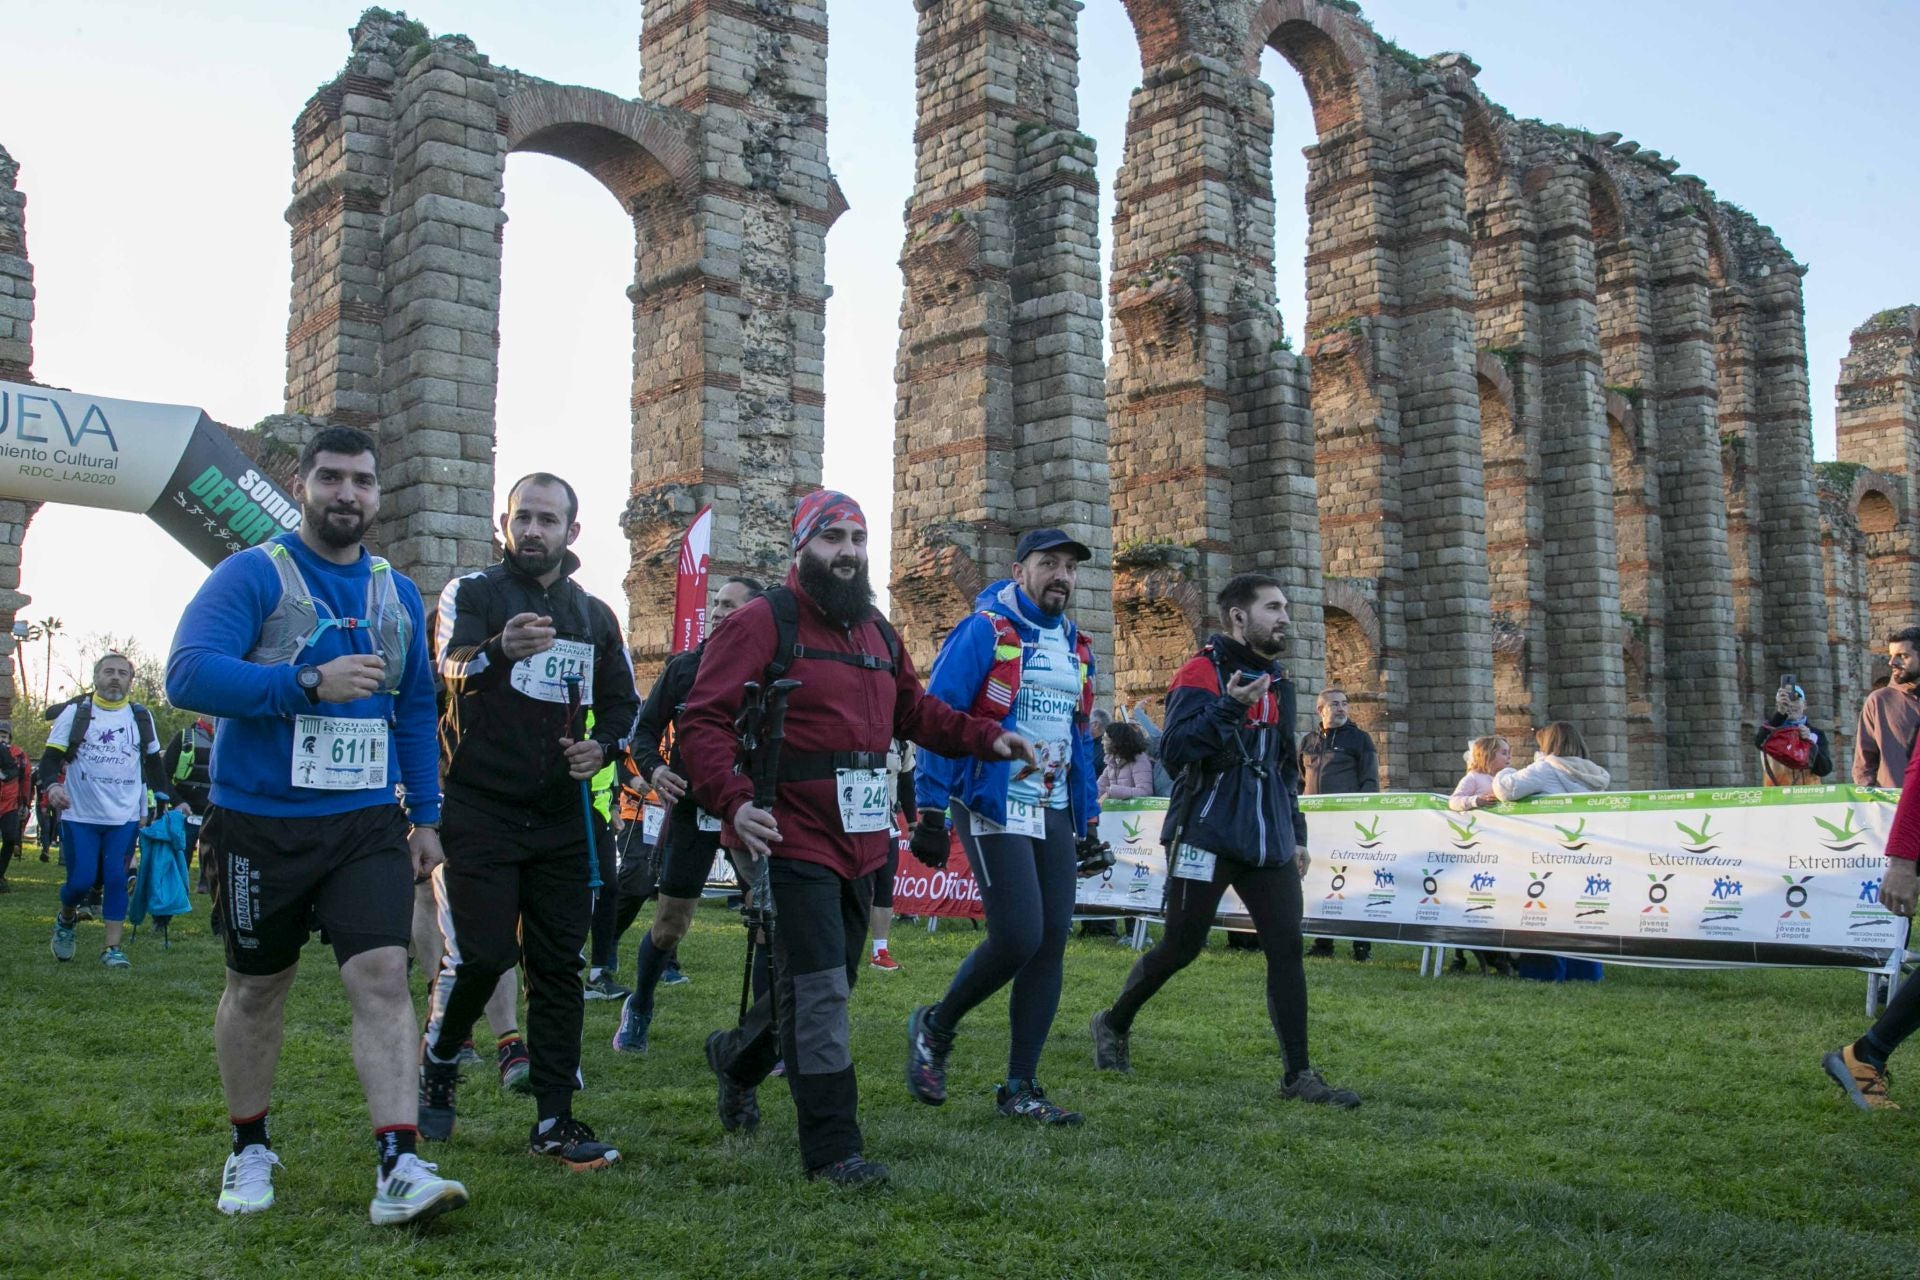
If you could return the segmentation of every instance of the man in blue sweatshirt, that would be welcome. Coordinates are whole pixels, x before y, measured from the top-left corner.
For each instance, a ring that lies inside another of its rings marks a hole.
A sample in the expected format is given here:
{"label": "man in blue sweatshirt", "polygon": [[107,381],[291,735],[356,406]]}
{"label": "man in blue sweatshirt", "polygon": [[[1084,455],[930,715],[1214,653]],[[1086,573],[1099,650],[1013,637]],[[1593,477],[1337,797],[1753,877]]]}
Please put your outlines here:
{"label": "man in blue sweatshirt", "polygon": [[940,1105],[946,1099],[946,1063],[962,1016],[1011,983],[1008,1079],[996,1089],[998,1110],[1005,1116],[1047,1125],[1076,1125],[1083,1117],[1050,1101],[1034,1076],[1061,994],[1064,951],[1075,905],[1078,839],[1098,816],[1090,720],[1095,675],[1090,647],[1065,614],[1087,547],[1055,528],[1028,532],[1017,544],[1011,579],[990,585],[976,600],[976,611],[951,631],[932,666],[927,694],[974,716],[994,719],[1035,744],[1040,767],[1023,769],[1009,762],[957,759],[922,748],[916,773],[915,796],[919,812],[912,848],[921,861],[944,868],[948,854],[948,811],[981,891],[988,936],[963,962],[941,1002],[917,1009],[909,1021],[908,1087],[923,1104]]}
{"label": "man in blue sweatshirt", "polygon": [[[168,664],[167,691],[172,703],[219,719],[211,766],[212,811],[201,838],[221,856],[215,910],[224,925],[227,977],[215,1027],[216,1052],[234,1134],[217,1207],[228,1215],[268,1209],[274,1198],[267,1110],[282,1039],[284,1007],[302,947],[316,922],[334,951],[352,1007],[354,1063],[370,1109],[380,1161],[370,1215],[375,1224],[415,1223],[465,1205],[467,1192],[416,1155],[415,1023],[407,972],[414,881],[441,862],[435,704],[422,601],[415,585],[360,545],[381,504],[373,438],[358,429],[333,425],[313,435],[299,458],[293,496],[302,504],[302,527],[230,558],[217,567],[182,615]],[[396,800],[395,780],[405,786],[406,812]]]}

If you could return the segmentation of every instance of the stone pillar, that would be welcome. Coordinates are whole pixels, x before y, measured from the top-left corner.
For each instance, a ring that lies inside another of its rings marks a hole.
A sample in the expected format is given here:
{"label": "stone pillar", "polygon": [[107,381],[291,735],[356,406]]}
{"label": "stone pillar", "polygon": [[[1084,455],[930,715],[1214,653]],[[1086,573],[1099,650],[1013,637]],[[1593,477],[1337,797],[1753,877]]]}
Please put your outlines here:
{"label": "stone pillar", "polygon": [[[18,165],[4,147],[0,147],[0,381],[32,383],[32,327],[35,297],[32,266],[28,260],[25,231],[25,194],[17,189]],[[17,615],[32,599],[21,593],[21,550],[27,528],[40,504],[0,499],[0,682],[0,718],[10,717],[14,697],[17,645],[11,631]]]}
{"label": "stone pillar", "polygon": [[1849,352],[1843,360],[1836,393],[1837,456],[1842,462],[1863,465],[1890,477],[1899,501],[1869,520],[1864,509],[1861,520],[1869,558],[1869,646],[1878,653],[1872,672],[1884,678],[1886,636],[1920,620],[1920,557],[1914,543],[1917,485],[1920,474],[1920,360],[1920,307],[1905,306],[1878,313],[1852,332]]}
{"label": "stone pillar", "polygon": [[1837,708],[1824,571],[1821,560],[1821,514],[1815,475],[1801,277],[1805,270],[1782,255],[1774,262],[1754,264],[1751,287],[1756,301],[1754,355],[1757,487],[1765,518],[1759,524],[1763,590],[1767,625],[1764,635],[1767,667],[1758,683],[1765,689],[1775,688],[1782,673],[1796,673],[1813,706],[1826,715]]}
{"label": "stone pillar", "polygon": [[1627,702],[1627,782],[1633,789],[1656,789],[1668,786],[1665,650],[1665,579],[1658,458],[1658,400],[1647,393],[1656,384],[1649,260],[1645,244],[1636,237],[1622,234],[1597,249],[1597,309],[1613,470],[1614,512]]}
{"label": "stone pillar", "polygon": [[1728,528],[1727,551],[1732,575],[1740,740],[1749,740],[1760,716],[1771,701],[1778,680],[1768,678],[1764,639],[1769,621],[1763,585],[1760,525],[1764,522],[1755,431],[1754,318],[1752,301],[1744,281],[1723,280],[1712,291],[1718,395],[1717,424]]}
{"label": "stone pillar", "polygon": [[456,572],[482,566],[492,559],[493,449],[504,166],[494,69],[461,37],[444,37],[415,46],[402,55],[391,104],[391,189],[384,228],[385,308],[381,361],[382,541],[387,553],[430,597]]}
{"label": "stone pillar", "polygon": [[1651,252],[1652,318],[1659,431],[1661,517],[1667,574],[1666,664],[1668,699],[1667,735],[1671,786],[1731,786],[1745,776],[1741,766],[1749,757],[1736,740],[1740,720],[1731,571],[1727,549],[1727,523],[1717,431],[1717,389],[1704,224],[1675,192],[1660,194],[1660,218]]}
{"label": "stone pillar", "polygon": [[1435,789],[1458,777],[1461,746],[1493,719],[1492,630],[1485,602],[1489,592],[1469,236],[1465,218],[1463,132],[1458,102],[1435,93],[1410,99],[1399,108],[1399,283],[1398,361],[1402,497],[1407,573],[1403,604],[1409,670],[1448,672],[1445,682],[1420,692],[1418,714],[1409,717],[1406,774],[1396,786]]}
{"label": "stone pillar", "polygon": [[1626,705],[1621,645],[1621,611],[1610,451],[1603,401],[1604,389],[1596,299],[1597,280],[1586,174],[1582,165],[1556,164],[1537,196],[1540,215],[1541,424],[1549,718],[1579,725],[1593,759],[1626,785],[1640,785],[1627,776]]}
{"label": "stone pillar", "polygon": [[393,41],[402,21],[370,10],[352,32],[353,51],[344,70],[310,98],[294,125],[294,188],[286,219],[291,229],[293,278],[287,340],[286,410],[364,428],[376,428],[380,418],[380,364],[384,327],[384,214],[390,186],[393,64],[402,51]]}
{"label": "stone pillar", "polygon": [[976,590],[1006,573],[1019,531],[1043,525],[1061,526],[1096,553],[1080,580],[1073,615],[1095,640],[1110,685],[1111,545],[1098,254],[1096,159],[1091,139],[1077,132],[1077,4],[1038,7],[999,0],[918,0],[916,174],[901,262],[905,279],[898,355],[892,565],[892,613],[918,663],[925,665],[944,634],[969,612]]}
{"label": "stone pillar", "polygon": [[[1829,462],[1815,467],[1820,516],[1820,550],[1828,625],[1827,645],[1832,655],[1832,694],[1827,710],[1814,716],[1817,723],[1832,724],[1834,781],[1848,781],[1859,708],[1872,687],[1871,674],[1876,642],[1870,612],[1868,536],[1859,528],[1854,465]],[[1870,472],[1858,478],[1865,482],[1877,477]]]}
{"label": "stone pillar", "polygon": [[[824,429],[825,233],[845,204],[829,172],[826,145],[826,9],[821,2],[709,5],[706,0],[650,0],[644,5],[640,86],[645,101],[701,116],[701,179],[690,196],[698,266],[672,275],[651,270],[644,245],[638,262],[636,316],[645,297],[671,298],[680,324],[655,323],[637,334],[635,491],[624,520],[635,555],[627,583],[633,614],[631,641],[645,656],[666,651],[678,540],[700,505],[715,505],[714,570],[782,579],[788,562],[790,519],[795,497],[820,485]],[[641,364],[663,371],[677,362],[682,374],[641,389]],[[643,412],[664,438],[658,451],[647,454]],[[649,473],[648,456],[673,462]]]}

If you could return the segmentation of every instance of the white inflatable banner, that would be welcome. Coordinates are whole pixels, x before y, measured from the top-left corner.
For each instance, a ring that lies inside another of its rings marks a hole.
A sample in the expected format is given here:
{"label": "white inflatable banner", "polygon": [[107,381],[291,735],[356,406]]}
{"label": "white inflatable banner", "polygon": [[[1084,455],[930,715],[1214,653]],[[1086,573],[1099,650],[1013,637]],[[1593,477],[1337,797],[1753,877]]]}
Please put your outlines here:
{"label": "white inflatable banner", "polygon": [[[1305,798],[1311,866],[1304,882],[1306,932],[1347,937],[1626,959],[1660,959],[1752,964],[1881,965],[1906,941],[1906,923],[1877,905],[1884,846],[1898,792],[1841,786],[1562,795],[1456,814],[1440,796],[1398,793]],[[1167,800],[1114,801],[1102,812],[1101,833],[1119,855],[1111,874],[1081,882],[1079,909],[1160,913],[1166,864],[1159,841]],[[1245,923],[1242,906],[1229,895],[1221,910],[1224,924]]]}

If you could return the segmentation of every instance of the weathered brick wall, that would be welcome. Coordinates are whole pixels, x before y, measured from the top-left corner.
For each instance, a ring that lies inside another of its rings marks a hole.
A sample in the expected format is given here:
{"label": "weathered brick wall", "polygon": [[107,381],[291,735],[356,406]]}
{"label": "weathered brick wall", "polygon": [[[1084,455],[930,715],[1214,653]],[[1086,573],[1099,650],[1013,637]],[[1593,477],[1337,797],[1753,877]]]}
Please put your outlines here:
{"label": "weathered brick wall", "polygon": [[1837,454],[1840,462],[1870,469],[1887,478],[1883,488],[1861,490],[1854,500],[1867,556],[1868,640],[1874,654],[1868,687],[1886,678],[1885,641],[1889,633],[1920,622],[1920,556],[1916,551],[1914,518],[1920,463],[1920,306],[1909,305],[1879,312],[1853,331],[1848,355],[1843,360],[1836,395]]}
{"label": "weathered brick wall", "polygon": [[[32,383],[32,327],[35,297],[32,266],[28,260],[25,229],[26,195],[17,188],[18,165],[4,147],[0,146],[0,381]],[[11,631],[17,615],[32,599],[21,593],[21,553],[26,530],[40,504],[0,499],[0,718],[10,717],[13,698],[16,642]]]}
{"label": "weathered brick wall", "polygon": [[916,171],[900,262],[904,278],[897,383],[891,599],[893,614],[918,664],[928,663],[939,639],[966,614],[979,587],[1006,574],[1017,535],[1030,527],[1059,526],[1096,553],[1080,577],[1072,614],[1092,638],[1111,685],[1111,548],[1095,154],[1092,140],[1078,132],[1077,5],[1035,0],[918,0]]}

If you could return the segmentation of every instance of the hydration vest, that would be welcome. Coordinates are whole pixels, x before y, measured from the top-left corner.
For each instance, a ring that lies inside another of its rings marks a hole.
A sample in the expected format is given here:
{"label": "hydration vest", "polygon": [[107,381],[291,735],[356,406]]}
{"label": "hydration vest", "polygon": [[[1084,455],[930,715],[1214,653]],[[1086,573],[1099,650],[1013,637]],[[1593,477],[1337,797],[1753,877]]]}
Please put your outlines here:
{"label": "hydration vest", "polygon": [[282,589],[280,599],[262,624],[256,645],[245,660],[262,665],[291,665],[331,627],[349,631],[371,630],[376,654],[386,661],[379,692],[393,695],[399,689],[412,636],[412,621],[400,603],[389,561],[370,555],[371,567],[363,618],[320,618],[314,597],[292,554],[286,546],[276,541],[255,546],[247,552],[265,554],[275,568]]}
{"label": "hydration vest", "polygon": [[[1003,615],[983,610],[980,614],[989,620],[994,630],[993,662],[970,711],[975,716],[1002,722],[1011,711],[1020,687],[1024,646],[1021,636],[1010,619]],[[1087,637],[1076,630],[1073,655],[1082,687],[1075,720],[1084,725],[1093,708],[1095,693],[1092,677],[1092,651]]]}

